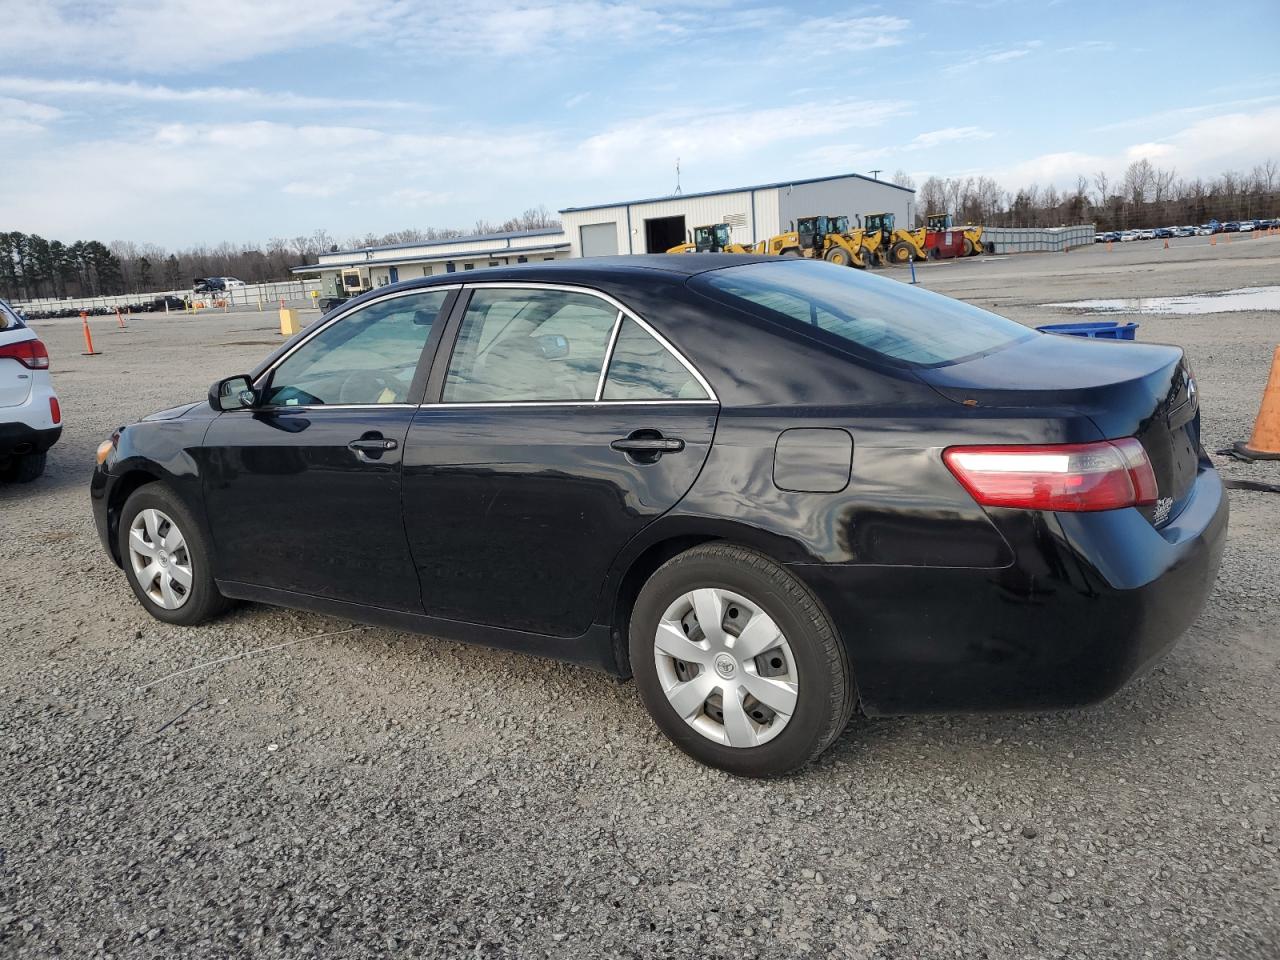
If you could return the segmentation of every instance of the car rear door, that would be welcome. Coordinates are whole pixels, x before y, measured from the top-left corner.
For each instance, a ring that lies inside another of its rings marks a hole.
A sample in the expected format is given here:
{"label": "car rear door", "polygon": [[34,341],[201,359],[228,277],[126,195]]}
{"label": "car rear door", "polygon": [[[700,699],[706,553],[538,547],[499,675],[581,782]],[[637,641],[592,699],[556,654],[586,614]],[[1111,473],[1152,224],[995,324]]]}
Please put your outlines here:
{"label": "car rear door", "polygon": [[470,286],[459,299],[434,366],[425,402],[408,430],[403,473],[405,527],[422,586],[423,607],[429,616],[572,638],[588,630],[610,562],[633,536],[676,503],[692,485],[710,448],[719,407],[711,388],[689,362],[640,319],[609,298],[592,290],[531,284]]}
{"label": "car rear door", "polygon": [[207,514],[218,556],[217,579],[401,611],[420,612],[419,589],[401,518],[401,461],[406,435],[425,386],[430,359],[457,288],[430,287],[382,296],[319,326],[257,380],[262,405],[223,413],[210,424],[201,453]]}

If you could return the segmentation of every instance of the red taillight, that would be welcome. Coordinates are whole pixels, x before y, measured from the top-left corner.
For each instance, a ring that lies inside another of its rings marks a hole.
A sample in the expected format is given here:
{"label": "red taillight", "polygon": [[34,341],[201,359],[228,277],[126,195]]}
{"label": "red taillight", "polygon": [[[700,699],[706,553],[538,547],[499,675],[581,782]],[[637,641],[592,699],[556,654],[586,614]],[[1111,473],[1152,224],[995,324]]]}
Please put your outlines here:
{"label": "red taillight", "polygon": [[0,359],[15,359],[29,369],[43,370],[49,368],[49,357],[45,345],[38,339],[32,339],[6,345],[0,345]]}
{"label": "red taillight", "polygon": [[1158,495],[1156,479],[1146,452],[1137,438],[1130,438],[1082,444],[960,447],[947,448],[942,457],[950,470],[977,502],[983,505],[1050,511],[1099,511],[1154,503]]}
{"label": "red taillight", "polygon": [[55,426],[61,423],[61,414],[59,401],[55,396],[49,396],[49,403],[52,422]]}

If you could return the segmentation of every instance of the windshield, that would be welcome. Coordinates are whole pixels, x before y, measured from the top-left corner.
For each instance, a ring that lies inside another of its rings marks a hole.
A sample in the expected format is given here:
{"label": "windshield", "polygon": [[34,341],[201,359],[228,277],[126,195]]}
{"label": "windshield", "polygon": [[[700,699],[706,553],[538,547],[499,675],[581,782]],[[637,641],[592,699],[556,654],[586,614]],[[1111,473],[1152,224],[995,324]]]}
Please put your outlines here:
{"label": "windshield", "polygon": [[712,298],[781,324],[836,347],[871,354],[902,365],[937,366],[959,362],[1034,336],[1034,332],[1013,321],[950,298],[824,262],[793,260],[763,262],[711,271],[694,277],[689,285]]}

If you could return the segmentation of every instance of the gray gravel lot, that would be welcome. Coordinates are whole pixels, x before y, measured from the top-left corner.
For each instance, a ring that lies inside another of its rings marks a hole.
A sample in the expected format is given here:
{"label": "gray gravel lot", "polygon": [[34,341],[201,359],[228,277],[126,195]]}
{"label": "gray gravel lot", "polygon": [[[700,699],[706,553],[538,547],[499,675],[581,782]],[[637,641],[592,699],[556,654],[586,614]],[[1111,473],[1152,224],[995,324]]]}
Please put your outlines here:
{"label": "gray gravel lot", "polygon": [[[351,626],[319,616],[247,605],[206,629],[173,628],[147,618],[95,538],[86,485],[95,445],[119,423],[202,394],[213,378],[245,370],[279,341],[272,313],[135,318],[126,331],[95,321],[100,357],[81,357],[79,322],[37,324],[51,351],[68,427],[41,481],[0,491],[0,957],[426,956],[431,957],[1280,958],[1280,595],[1280,496],[1235,491],[1230,540],[1216,592],[1201,619],[1155,672],[1095,709],[1048,715],[857,720],[818,764],[782,782],[744,782],[697,766],[660,738],[632,688],[581,668],[373,628],[288,647],[137,690],[140,685],[206,661]],[[922,265],[921,284],[1031,323],[1070,317],[1037,304],[1081,298],[1180,294],[1280,282],[1280,237],[1224,243],[1135,244],[1052,255]],[[1200,377],[1206,445],[1211,451],[1248,436],[1280,328],[1276,312],[1141,318],[1140,338],[1184,344]],[[1228,465],[1227,475],[1280,482],[1280,464]]]}

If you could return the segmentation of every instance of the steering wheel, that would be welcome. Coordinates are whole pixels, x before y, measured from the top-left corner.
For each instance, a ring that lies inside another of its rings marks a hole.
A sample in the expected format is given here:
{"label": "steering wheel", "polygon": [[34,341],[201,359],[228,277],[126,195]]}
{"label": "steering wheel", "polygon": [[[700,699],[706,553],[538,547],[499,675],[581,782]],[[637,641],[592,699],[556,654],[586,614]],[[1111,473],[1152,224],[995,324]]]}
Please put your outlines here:
{"label": "steering wheel", "polygon": [[370,370],[354,370],[344,379],[339,390],[339,403],[348,404],[365,404],[378,403],[382,393],[390,389],[394,396],[395,392],[382,375]]}

